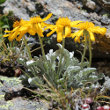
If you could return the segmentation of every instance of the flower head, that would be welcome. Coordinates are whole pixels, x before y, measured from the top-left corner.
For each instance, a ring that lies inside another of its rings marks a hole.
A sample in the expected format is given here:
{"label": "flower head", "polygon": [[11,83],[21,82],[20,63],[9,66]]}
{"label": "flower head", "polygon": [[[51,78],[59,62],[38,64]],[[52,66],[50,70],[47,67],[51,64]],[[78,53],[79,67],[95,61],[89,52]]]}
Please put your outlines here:
{"label": "flower head", "polygon": [[98,26],[96,26],[91,22],[85,21],[87,22],[81,22],[74,26],[75,27],[79,29],[80,30],[72,34],[72,38],[76,37],[75,38],[75,42],[80,42],[80,38],[81,36],[85,36],[84,33],[85,29],[89,34],[88,36],[90,37],[91,41],[95,41],[94,33],[104,35],[106,32],[106,28],[102,28]]}
{"label": "flower head", "polygon": [[52,15],[52,13],[49,13],[51,14],[47,14],[49,15],[43,19],[39,16],[38,16],[31,18],[30,19],[31,29],[29,31],[30,34],[35,34],[36,32],[39,36],[43,37],[43,29],[41,28],[45,28],[43,27],[47,25],[47,24],[43,22],[49,19]]}
{"label": "flower head", "polygon": [[38,16],[30,18],[30,20],[28,21],[26,21],[22,19],[20,21],[16,21],[13,25],[14,29],[10,31],[6,30],[5,32],[9,34],[6,34],[2,37],[8,37],[9,40],[12,41],[15,39],[18,41],[22,40],[20,39],[25,35],[23,34],[29,33],[31,35],[35,35],[36,33],[40,36],[43,37],[43,29],[42,29],[45,25],[46,27],[46,23],[43,22],[47,20],[52,16],[52,13],[51,13],[47,15],[48,16],[43,19],[39,17],[41,16]]}
{"label": "flower head", "polygon": [[69,18],[65,17],[67,18],[59,18],[56,23],[56,25],[51,25],[46,28],[47,29],[53,30],[51,32],[47,34],[47,37],[51,35],[55,32],[57,33],[57,41],[60,42],[61,42],[63,38],[70,37],[71,33],[71,27],[80,22],[82,21],[76,21],[78,22],[74,21],[72,22]]}
{"label": "flower head", "polygon": [[29,30],[28,24],[29,26],[28,22],[30,21],[26,21],[22,19],[18,22],[17,20],[13,25],[14,29],[10,31],[7,30],[4,32],[9,33],[2,36],[4,37],[8,37],[9,41],[13,41],[15,39],[18,41],[20,41],[22,37],[26,32],[27,34],[28,28]]}
{"label": "flower head", "polygon": [[17,21],[15,23],[14,21],[13,28],[14,28],[20,25],[20,23],[21,22]]}

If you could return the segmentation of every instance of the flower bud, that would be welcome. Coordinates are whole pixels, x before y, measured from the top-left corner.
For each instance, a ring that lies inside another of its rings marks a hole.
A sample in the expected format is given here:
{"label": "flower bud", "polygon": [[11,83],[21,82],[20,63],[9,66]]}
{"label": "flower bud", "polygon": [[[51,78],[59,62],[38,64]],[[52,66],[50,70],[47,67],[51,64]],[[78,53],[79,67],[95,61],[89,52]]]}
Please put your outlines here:
{"label": "flower bud", "polygon": [[86,104],[86,103],[82,105],[82,110],[90,110],[90,108],[89,104]]}
{"label": "flower bud", "polygon": [[98,106],[96,110],[104,110],[103,107],[99,106],[99,108]]}
{"label": "flower bud", "polygon": [[110,110],[110,106],[106,105],[104,107],[103,105],[103,110]]}

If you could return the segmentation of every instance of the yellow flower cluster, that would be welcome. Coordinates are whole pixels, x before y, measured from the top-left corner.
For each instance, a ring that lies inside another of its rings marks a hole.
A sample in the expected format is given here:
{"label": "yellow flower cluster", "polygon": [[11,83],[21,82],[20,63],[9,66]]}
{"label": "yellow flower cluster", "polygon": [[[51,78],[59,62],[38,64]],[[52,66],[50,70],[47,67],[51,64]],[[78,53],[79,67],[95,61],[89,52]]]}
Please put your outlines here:
{"label": "yellow flower cluster", "polygon": [[[98,26],[96,26],[91,22],[85,21],[87,22],[81,21],[72,21],[68,19],[70,18],[65,17],[67,18],[59,18],[57,22],[56,21],[56,25],[52,25],[47,27],[46,29],[48,29],[52,30],[51,32],[47,34],[47,37],[54,33],[56,30],[57,36],[57,41],[60,42],[61,42],[63,38],[70,37],[75,38],[75,40],[74,38],[75,42],[79,42],[80,44],[80,39],[81,35],[83,38],[84,34],[83,36],[85,30],[88,32],[90,37],[91,41],[95,41],[94,33],[99,34],[100,34],[104,35],[106,32],[106,28],[102,28]],[[72,27],[75,28],[79,29],[80,30],[74,33],[71,33],[71,29]]]}
{"label": "yellow flower cluster", "polygon": [[[100,34],[104,35],[106,32],[106,28],[102,28],[98,26],[95,26],[92,22],[84,21],[72,21],[67,17],[64,18],[64,17],[58,19],[55,25],[50,24],[46,24],[44,21],[48,20],[52,15],[50,12],[46,18],[42,19],[40,18],[42,17],[38,16],[32,18],[31,17],[29,21],[26,21],[22,19],[18,22],[17,20],[13,25],[13,28],[15,28],[11,31],[6,30],[5,32],[9,34],[6,34],[2,37],[8,37],[10,41],[13,41],[15,39],[18,41],[20,41],[23,35],[27,33],[29,33],[31,35],[35,35],[36,33],[40,36],[43,37],[43,31],[49,29],[51,30],[47,35],[47,37],[51,35],[55,32],[57,33],[57,41],[60,42],[61,42],[63,38],[70,37],[74,38],[75,42],[80,42],[80,37],[84,37],[85,35],[84,36],[84,31],[87,31],[88,33],[89,38],[90,36],[91,41],[95,41],[94,33],[99,34]],[[72,33],[72,32],[72,28],[75,28],[79,31]],[[44,26],[46,28],[43,30]]]}
{"label": "yellow flower cluster", "polygon": [[40,18],[42,17],[38,16],[32,18],[31,17],[29,21],[26,21],[22,19],[20,21],[16,21],[13,25],[14,29],[10,31],[6,30],[5,32],[9,34],[6,34],[2,37],[8,37],[9,41],[13,41],[15,39],[18,41],[22,40],[20,39],[25,35],[23,34],[29,33],[31,35],[35,35],[36,33],[40,36],[43,37],[43,27],[49,25],[44,22],[44,21],[48,20],[52,15],[52,13],[50,13],[46,18],[42,19]]}

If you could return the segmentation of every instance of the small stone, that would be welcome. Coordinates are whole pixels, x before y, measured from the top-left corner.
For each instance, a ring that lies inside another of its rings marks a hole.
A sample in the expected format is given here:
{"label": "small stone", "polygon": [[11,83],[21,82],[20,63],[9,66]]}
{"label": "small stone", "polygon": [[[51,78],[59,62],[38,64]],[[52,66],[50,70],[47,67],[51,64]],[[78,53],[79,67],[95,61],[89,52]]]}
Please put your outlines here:
{"label": "small stone", "polygon": [[3,13],[7,15],[8,13],[9,15],[10,9],[9,8],[4,8]]}
{"label": "small stone", "polygon": [[104,87],[109,90],[110,90],[110,78],[106,78],[106,80],[104,84]]}
{"label": "small stone", "polygon": [[28,6],[27,6],[30,11],[33,12],[36,10],[34,5],[33,5],[30,3],[28,3]]}
{"label": "small stone", "polygon": [[86,5],[85,3],[86,7],[88,7],[90,9],[95,10],[96,6],[95,2],[91,1],[92,0],[87,0]]}

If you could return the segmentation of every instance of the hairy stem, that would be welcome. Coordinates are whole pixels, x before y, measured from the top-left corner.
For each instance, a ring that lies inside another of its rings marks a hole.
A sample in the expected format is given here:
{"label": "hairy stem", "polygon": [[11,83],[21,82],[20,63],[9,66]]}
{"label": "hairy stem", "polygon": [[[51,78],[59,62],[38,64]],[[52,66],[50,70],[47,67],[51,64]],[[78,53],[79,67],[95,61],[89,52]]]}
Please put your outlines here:
{"label": "hairy stem", "polygon": [[86,53],[87,47],[87,36],[85,36],[84,48],[82,57],[81,62],[81,67],[82,65],[83,64]]}
{"label": "hairy stem", "polygon": [[29,56],[29,59],[32,60],[31,51],[30,53],[30,48],[27,43],[27,41],[24,35],[23,40],[24,42]]}
{"label": "hairy stem", "polygon": [[40,43],[42,54],[45,61],[46,59],[45,52],[43,47],[43,43],[41,37],[38,35]]}
{"label": "hairy stem", "polygon": [[92,51],[91,40],[89,36],[89,67],[91,67],[92,59]]}

